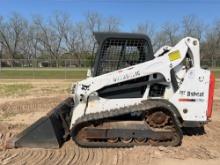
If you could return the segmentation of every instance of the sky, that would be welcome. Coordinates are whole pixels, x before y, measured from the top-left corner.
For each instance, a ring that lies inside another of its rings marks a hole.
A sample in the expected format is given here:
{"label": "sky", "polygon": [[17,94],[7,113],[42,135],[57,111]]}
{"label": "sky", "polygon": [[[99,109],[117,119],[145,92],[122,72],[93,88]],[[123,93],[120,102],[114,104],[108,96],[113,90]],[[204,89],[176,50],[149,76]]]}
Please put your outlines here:
{"label": "sky", "polygon": [[6,18],[10,16],[12,12],[17,12],[29,20],[34,15],[41,15],[44,17],[49,17],[53,12],[58,11],[63,11],[68,13],[71,17],[72,21],[80,21],[84,19],[85,14],[89,11],[94,11],[98,12],[105,17],[114,16],[120,18],[122,25],[121,27],[122,31],[132,31],[137,24],[145,22],[150,22],[156,26],[156,27],[160,27],[163,23],[168,22],[181,23],[182,16],[189,15],[196,15],[199,19],[205,23],[210,24],[214,21],[220,18],[220,0],[0,0],[0,15]]}

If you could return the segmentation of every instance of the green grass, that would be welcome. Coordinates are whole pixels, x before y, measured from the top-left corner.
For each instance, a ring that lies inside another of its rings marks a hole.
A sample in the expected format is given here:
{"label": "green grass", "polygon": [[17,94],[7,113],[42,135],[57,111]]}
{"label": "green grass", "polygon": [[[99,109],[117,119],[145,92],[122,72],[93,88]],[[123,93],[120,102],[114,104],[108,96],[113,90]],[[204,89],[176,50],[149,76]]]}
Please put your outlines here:
{"label": "green grass", "polygon": [[0,70],[0,79],[82,79],[86,77],[86,74],[87,70],[85,69],[4,69]]}
{"label": "green grass", "polygon": [[[0,72],[0,79],[82,79],[86,78],[86,74],[87,70],[86,68],[77,68],[69,69],[61,68],[57,69],[49,68],[41,68],[35,69],[23,68],[25,69],[17,68],[10,68],[8,69],[1,69]],[[211,70],[214,72],[216,78],[220,78],[220,69],[216,68]]]}
{"label": "green grass", "polygon": [[11,96],[13,95],[26,94],[24,93],[32,88],[34,87],[30,84],[0,84],[0,96]]}
{"label": "green grass", "polygon": [[220,70],[213,70],[215,77],[216,78],[218,78],[219,80],[220,76]]}

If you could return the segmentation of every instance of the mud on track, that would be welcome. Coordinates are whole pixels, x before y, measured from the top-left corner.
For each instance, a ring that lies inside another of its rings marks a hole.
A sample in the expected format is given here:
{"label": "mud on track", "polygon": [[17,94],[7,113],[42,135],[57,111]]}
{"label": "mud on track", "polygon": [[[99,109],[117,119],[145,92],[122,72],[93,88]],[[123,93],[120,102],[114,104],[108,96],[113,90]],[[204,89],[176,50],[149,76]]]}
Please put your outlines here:
{"label": "mud on track", "polygon": [[108,149],[92,148],[88,149],[79,147],[71,140],[64,144],[61,148],[56,150],[44,149],[32,149],[24,148],[5,150],[3,147],[6,140],[29,125],[40,117],[45,114],[65,97],[64,95],[58,95],[54,96],[49,96],[45,97],[13,99],[7,101],[0,104],[0,164],[49,164],[53,165],[58,164],[86,164],[97,165],[101,164],[110,165],[122,164],[126,165],[143,164],[170,164],[168,165],[177,164],[220,164],[220,104],[219,100],[215,100],[212,122],[205,126],[205,134],[199,135],[194,134],[190,136],[189,134],[184,136],[183,143],[180,147],[155,147],[147,146],[130,148]]}

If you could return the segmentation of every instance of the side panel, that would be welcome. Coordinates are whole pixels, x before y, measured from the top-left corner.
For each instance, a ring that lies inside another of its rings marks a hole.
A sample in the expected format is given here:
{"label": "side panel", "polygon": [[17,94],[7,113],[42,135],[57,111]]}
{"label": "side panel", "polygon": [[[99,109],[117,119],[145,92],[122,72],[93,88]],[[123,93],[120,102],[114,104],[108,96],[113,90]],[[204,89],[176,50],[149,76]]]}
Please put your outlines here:
{"label": "side panel", "polygon": [[209,87],[210,71],[205,70],[197,68],[191,68],[187,73],[184,80],[182,84],[175,94],[171,97],[170,101],[176,106],[180,113],[184,121],[206,121],[207,119],[207,114],[206,116],[208,104]]}
{"label": "side panel", "polygon": [[86,110],[86,114],[100,112],[107,111],[111,111],[111,109],[122,108],[136,104],[139,104],[142,100],[146,100],[143,98],[137,98],[129,99],[131,98],[125,99],[106,99],[100,98],[98,99],[91,100],[88,102],[88,106]]}

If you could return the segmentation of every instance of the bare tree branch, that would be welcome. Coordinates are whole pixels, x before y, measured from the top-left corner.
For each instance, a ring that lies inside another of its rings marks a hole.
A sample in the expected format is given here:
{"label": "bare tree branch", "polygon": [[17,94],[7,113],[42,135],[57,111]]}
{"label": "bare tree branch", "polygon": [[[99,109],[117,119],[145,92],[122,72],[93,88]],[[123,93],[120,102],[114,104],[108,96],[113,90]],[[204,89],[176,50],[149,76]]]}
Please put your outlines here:
{"label": "bare tree branch", "polygon": [[183,36],[188,36],[197,38],[199,40],[203,39],[202,38],[203,33],[205,28],[204,23],[201,22],[196,16],[192,15],[187,15],[189,16],[184,16],[182,21],[183,27]]}

